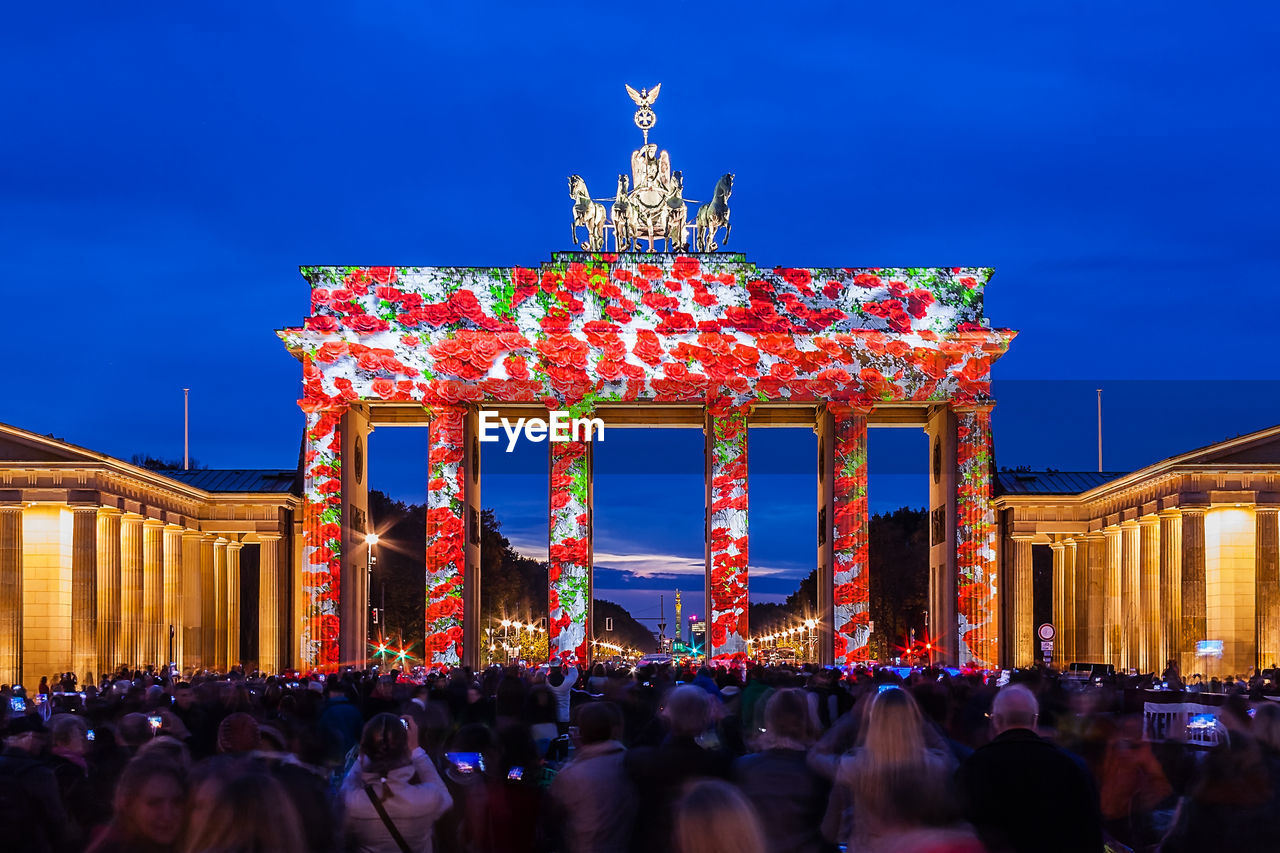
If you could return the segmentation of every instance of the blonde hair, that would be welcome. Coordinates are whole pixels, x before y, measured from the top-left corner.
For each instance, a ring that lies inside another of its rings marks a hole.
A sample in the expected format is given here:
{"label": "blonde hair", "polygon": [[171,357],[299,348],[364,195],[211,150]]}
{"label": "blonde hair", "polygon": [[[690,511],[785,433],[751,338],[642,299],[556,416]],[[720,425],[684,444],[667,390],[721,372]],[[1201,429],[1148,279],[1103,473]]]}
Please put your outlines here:
{"label": "blonde hair", "polygon": [[280,782],[264,769],[245,766],[236,766],[223,772],[210,773],[196,786],[189,801],[189,823],[180,849],[186,853],[306,853],[306,842],[297,810]]}
{"label": "blonde hair", "polygon": [[[861,747],[853,758],[845,781],[849,788],[857,811],[855,822],[868,821],[879,827],[937,824],[950,805],[941,763],[927,752],[924,719],[913,697],[906,690],[891,688],[877,694],[872,702],[861,737]],[[862,832],[872,828],[855,826],[855,831]]]}
{"label": "blonde hair", "polygon": [[763,830],[749,802],[734,786],[722,781],[707,780],[695,783],[689,787],[676,806],[674,828],[677,853],[766,853]]}

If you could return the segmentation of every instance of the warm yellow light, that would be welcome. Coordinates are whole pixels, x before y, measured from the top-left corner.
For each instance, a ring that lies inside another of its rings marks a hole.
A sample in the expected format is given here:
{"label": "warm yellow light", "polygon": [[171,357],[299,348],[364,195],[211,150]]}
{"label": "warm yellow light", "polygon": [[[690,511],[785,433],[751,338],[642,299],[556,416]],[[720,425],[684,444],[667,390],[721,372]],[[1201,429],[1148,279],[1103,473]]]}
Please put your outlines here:
{"label": "warm yellow light", "polygon": [[511,625],[511,621],[506,619],[502,619],[500,624],[505,628],[505,627],[509,627]]}
{"label": "warm yellow light", "polygon": [[376,546],[379,542],[379,536],[375,533],[371,533],[365,536],[365,543],[371,547]]}

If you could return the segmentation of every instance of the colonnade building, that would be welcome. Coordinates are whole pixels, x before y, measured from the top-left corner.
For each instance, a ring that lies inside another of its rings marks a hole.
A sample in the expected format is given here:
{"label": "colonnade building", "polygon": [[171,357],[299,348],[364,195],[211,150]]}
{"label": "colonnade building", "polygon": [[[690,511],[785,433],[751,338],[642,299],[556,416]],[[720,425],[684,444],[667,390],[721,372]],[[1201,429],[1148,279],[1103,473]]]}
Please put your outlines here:
{"label": "colonnade building", "polygon": [[184,671],[208,667],[223,670],[237,662],[274,672],[292,663],[296,571],[295,514],[300,502],[297,470],[218,470],[156,471],[0,423],[0,683],[22,683],[31,688],[43,676],[71,670],[81,679],[119,668],[176,662]]}
{"label": "colonnade building", "polygon": [[[1045,619],[1056,628],[1051,657],[1058,666],[1078,662],[1110,663],[1121,671],[1162,672],[1168,660],[1176,661],[1183,675],[1202,673],[1206,677],[1244,674],[1280,664],[1280,425],[1175,456],[1131,473],[1000,471],[994,500],[999,531],[999,562],[1003,579],[1003,663],[1008,666],[1028,665],[1045,654],[1037,630]],[[1051,570],[1052,584],[1035,584],[1036,567]]]}

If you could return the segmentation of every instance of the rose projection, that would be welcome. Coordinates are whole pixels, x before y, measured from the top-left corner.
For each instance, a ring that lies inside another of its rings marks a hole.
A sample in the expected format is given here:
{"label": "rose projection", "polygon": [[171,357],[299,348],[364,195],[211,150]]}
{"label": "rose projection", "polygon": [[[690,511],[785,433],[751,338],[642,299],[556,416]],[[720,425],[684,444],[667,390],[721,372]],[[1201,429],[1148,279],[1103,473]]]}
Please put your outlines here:
{"label": "rose projection", "polygon": [[337,410],[313,408],[307,399],[301,403],[306,414],[306,451],[303,461],[304,487],[302,581],[304,603],[304,620],[300,634],[302,659],[322,668],[336,667],[338,663],[339,602],[341,557],[342,511],[340,414]]}
{"label": "rose projection", "polygon": [[[429,491],[432,536],[427,549],[428,659],[445,666],[462,658],[462,597],[465,488],[460,475],[462,413],[484,403],[532,403],[607,416],[608,405],[622,402],[691,403],[707,407],[712,448],[708,566],[713,591],[711,632],[715,653],[743,652],[747,566],[745,424],[753,412],[775,406],[834,404],[856,408],[988,401],[991,363],[1006,351],[1014,332],[986,328],[982,310],[983,289],[992,271],[981,268],[758,268],[736,253],[682,255],[557,253],[539,268],[389,267],[303,267],[311,286],[312,316],[280,336],[303,363],[309,458],[325,459],[317,476],[308,471],[307,517],[342,508],[335,425],[350,404],[420,406],[432,429]],[[554,646],[564,655],[583,656],[589,600],[590,454],[553,444],[553,504],[549,526],[552,571],[560,571],[549,592]],[[865,421],[860,435],[854,422],[839,467],[845,490],[838,499],[845,526],[839,540],[837,644],[844,643],[843,658],[866,653]],[[306,610],[319,616],[336,616],[327,606],[341,583],[340,543],[316,531],[306,544]],[[325,666],[336,660],[334,631],[312,619],[302,651],[304,662]],[[990,552],[976,551],[966,571],[988,577]]]}
{"label": "rose projection", "polygon": [[748,626],[748,580],[747,407],[729,405],[722,402],[711,405],[708,429],[711,449],[708,509],[710,520],[708,594],[708,658],[745,657]]}
{"label": "rose projection", "polygon": [[835,433],[834,463],[835,477],[833,489],[834,509],[833,624],[835,628],[834,660],[849,666],[869,659],[867,648],[870,633],[869,562],[868,537],[867,410],[835,404],[829,407],[834,417]]}
{"label": "rose projection", "polygon": [[960,659],[979,667],[995,666],[998,637],[997,579],[995,573],[995,541],[996,533],[992,508],[990,407],[976,407],[958,410],[957,445],[958,491],[956,507],[957,583],[958,624]]}
{"label": "rose projection", "polygon": [[548,582],[548,633],[551,655],[565,662],[577,664],[587,661],[589,653],[586,631],[590,610],[590,448],[588,442],[550,442],[551,465]]}

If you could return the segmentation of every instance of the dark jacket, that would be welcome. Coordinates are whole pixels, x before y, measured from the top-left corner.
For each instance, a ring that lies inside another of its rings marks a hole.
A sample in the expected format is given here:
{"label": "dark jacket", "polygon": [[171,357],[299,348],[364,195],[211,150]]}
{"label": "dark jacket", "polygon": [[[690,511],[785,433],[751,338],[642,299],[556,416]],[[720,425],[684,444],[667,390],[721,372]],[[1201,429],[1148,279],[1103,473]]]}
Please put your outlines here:
{"label": "dark jacket", "polygon": [[1098,792],[1092,776],[1079,760],[1027,729],[1014,729],[1003,732],[964,761],[957,772],[957,783],[966,819],[972,823],[990,853],[1014,851],[1030,853],[1068,853],[1101,851],[1103,843]]}
{"label": "dark jacket", "polygon": [[805,750],[778,748],[743,756],[735,761],[733,767],[734,780],[762,818],[768,850],[791,853],[819,853],[835,849],[822,837],[821,826],[830,795],[830,783],[807,766]]}
{"label": "dark jacket", "polygon": [[624,765],[638,794],[638,814],[632,849],[638,851],[668,850],[672,848],[673,818],[674,807],[687,781],[700,778],[728,779],[730,774],[730,757],[723,750],[702,748],[692,737],[669,737],[657,748],[635,748],[626,754]]}
{"label": "dark jacket", "polygon": [[54,773],[48,764],[24,751],[6,748],[0,756],[0,838],[20,839],[19,846],[25,853],[38,853],[76,849],[82,846],[64,808]]}

